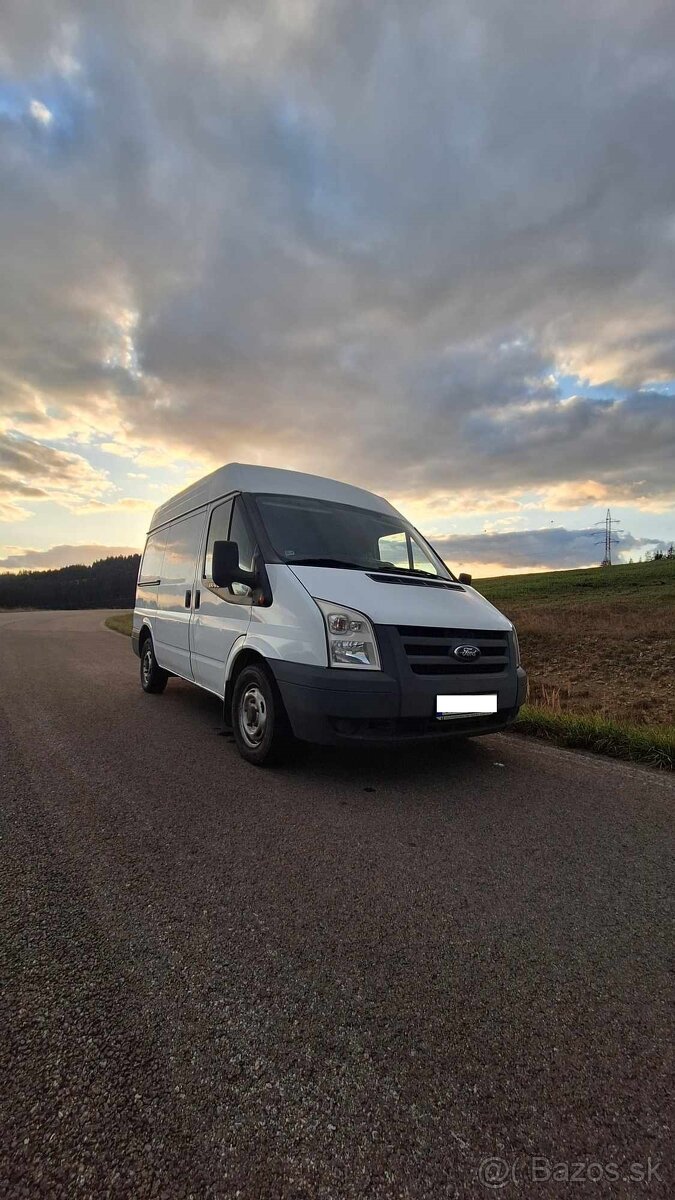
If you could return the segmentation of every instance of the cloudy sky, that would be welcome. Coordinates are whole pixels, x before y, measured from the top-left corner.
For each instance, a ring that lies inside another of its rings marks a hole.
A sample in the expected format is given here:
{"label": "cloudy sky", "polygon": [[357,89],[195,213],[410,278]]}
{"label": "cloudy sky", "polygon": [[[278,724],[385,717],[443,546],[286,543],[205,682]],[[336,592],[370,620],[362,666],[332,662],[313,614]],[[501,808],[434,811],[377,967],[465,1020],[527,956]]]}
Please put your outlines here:
{"label": "cloudy sky", "polygon": [[624,531],[624,555],[636,557],[675,537],[675,6],[667,0],[266,0],[4,0],[0,71],[0,562],[7,566],[56,564],[141,546],[152,508],[185,483],[224,461],[246,461],[326,473],[384,493],[433,538],[450,563],[478,573],[597,562],[594,527],[610,504]]}

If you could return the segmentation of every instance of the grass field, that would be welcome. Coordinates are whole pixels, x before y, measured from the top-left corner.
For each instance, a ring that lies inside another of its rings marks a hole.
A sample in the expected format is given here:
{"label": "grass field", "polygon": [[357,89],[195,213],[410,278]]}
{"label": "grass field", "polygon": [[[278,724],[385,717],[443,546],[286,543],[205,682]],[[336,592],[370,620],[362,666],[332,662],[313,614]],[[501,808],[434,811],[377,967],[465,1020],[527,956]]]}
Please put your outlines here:
{"label": "grass field", "polygon": [[504,576],[475,580],[475,586],[494,603],[510,600],[544,600],[547,604],[581,598],[586,602],[596,602],[619,596],[629,597],[639,603],[651,604],[657,596],[662,596],[664,587],[668,592],[672,603],[675,592],[675,559],[663,559],[656,562],[617,565],[610,568],[591,568]]}
{"label": "grass field", "polygon": [[522,711],[516,728],[567,745],[580,746],[673,769],[675,754],[675,560],[477,580],[476,588],[513,620],[518,630],[523,660],[529,676],[529,703]]}
{"label": "grass field", "polygon": [[127,636],[131,636],[132,628],[132,618],[133,614],[130,612],[120,612],[113,615],[106,619],[105,623],[107,627],[116,632],[123,634]]}
{"label": "grass field", "polygon": [[[675,759],[675,559],[647,563],[476,580],[476,588],[516,623],[523,661],[529,675],[529,697],[514,728],[567,746],[584,747],[603,753],[672,769]],[[105,623],[118,632],[131,634],[131,613],[117,613]]]}
{"label": "grass field", "polygon": [[530,701],[553,711],[587,713],[637,725],[673,725],[675,716],[675,559],[660,562],[479,580],[476,587],[514,621],[519,635],[523,660],[530,678]]}
{"label": "grass field", "polygon": [[603,754],[669,770],[673,769],[675,762],[675,730],[671,727],[637,725],[618,721],[591,713],[576,713],[572,711],[559,711],[540,705],[526,704],[521,709],[517,720],[513,728],[515,732],[533,735],[566,747],[587,749]]}

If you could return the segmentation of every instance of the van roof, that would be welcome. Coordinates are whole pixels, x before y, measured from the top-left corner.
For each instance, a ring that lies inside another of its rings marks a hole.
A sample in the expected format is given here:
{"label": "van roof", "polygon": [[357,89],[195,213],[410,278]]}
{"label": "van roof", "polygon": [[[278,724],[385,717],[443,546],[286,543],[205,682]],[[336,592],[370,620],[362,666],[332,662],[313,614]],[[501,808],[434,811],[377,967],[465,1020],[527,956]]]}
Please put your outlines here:
{"label": "van roof", "polygon": [[178,493],[156,509],[152,518],[150,530],[173,520],[233,492],[275,493],[328,500],[397,515],[397,510],[382,497],[357,487],[324,477],[283,469],[235,463],[230,463],[219,468]]}

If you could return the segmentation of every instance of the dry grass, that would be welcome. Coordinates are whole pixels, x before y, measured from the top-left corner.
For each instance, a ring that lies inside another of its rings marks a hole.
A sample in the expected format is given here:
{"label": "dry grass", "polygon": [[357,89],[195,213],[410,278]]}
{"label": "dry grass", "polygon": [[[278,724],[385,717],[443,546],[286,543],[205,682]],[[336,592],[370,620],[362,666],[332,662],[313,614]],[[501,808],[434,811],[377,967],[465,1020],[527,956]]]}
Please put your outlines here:
{"label": "dry grass", "polygon": [[675,647],[672,631],[675,627],[675,600],[663,604],[656,609],[618,599],[601,604],[557,604],[554,609],[544,603],[529,604],[515,603],[508,606],[507,613],[518,629],[523,659],[530,678],[529,701],[553,711],[591,713],[634,724],[667,725],[675,723]]}
{"label": "dry grass", "polygon": [[675,561],[665,561],[601,569],[518,576],[476,581],[478,588],[516,623],[524,662],[530,681],[529,701],[551,712],[589,714],[641,726],[673,726],[675,716]]}

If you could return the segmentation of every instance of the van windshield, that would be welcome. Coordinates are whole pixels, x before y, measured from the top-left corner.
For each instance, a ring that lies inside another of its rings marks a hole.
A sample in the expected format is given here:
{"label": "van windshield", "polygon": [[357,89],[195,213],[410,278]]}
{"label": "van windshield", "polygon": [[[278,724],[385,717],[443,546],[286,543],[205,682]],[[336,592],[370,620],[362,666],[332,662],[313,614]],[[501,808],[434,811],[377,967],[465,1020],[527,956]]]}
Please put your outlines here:
{"label": "van windshield", "polygon": [[269,539],[278,556],[291,565],[306,565],[432,576],[448,579],[454,578],[442,562],[409,523],[400,517],[348,505],[316,499],[272,494],[256,494],[255,500]]}

